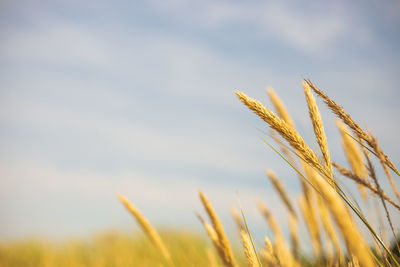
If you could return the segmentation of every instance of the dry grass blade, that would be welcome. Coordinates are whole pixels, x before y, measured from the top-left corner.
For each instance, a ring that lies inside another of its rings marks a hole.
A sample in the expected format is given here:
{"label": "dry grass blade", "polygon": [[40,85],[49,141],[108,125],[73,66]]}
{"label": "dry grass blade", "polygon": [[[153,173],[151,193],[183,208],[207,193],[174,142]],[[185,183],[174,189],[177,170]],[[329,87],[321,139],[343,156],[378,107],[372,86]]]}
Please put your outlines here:
{"label": "dry grass blade", "polygon": [[143,230],[155,245],[160,251],[162,255],[167,261],[171,261],[171,257],[169,252],[163,242],[157,231],[134,205],[127,200],[123,195],[119,194],[118,197],[122,203],[131,214],[132,214]]}
{"label": "dry grass blade", "polygon": [[314,132],[318,143],[323,156],[325,160],[325,167],[330,178],[333,179],[332,174],[332,169],[329,151],[328,149],[328,145],[322,121],[319,110],[317,106],[316,101],[314,97],[311,92],[310,88],[308,84],[304,82],[302,82],[308,106],[309,111],[309,115],[311,119],[313,126]]}
{"label": "dry grass blade", "polygon": [[249,97],[245,94],[239,91],[235,91],[235,93],[238,97],[240,101],[253,111],[262,119],[269,124],[271,128],[275,130],[296,150],[297,150],[306,161],[317,169],[326,176],[329,177],[329,175],[324,167],[320,163],[315,153],[309,147],[295,129],[294,129],[288,124],[277,116],[271,111],[264,107],[260,102]]}
{"label": "dry grass blade", "polygon": [[219,219],[216,212],[215,211],[211,204],[201,190],[199,193],[200,198],[205,209],[208,215],[216,233],[218,237],[219,243],[220,246],[223,251],[224,255],[223,261],[226,266],[236,266],[235,260],[234,259],[232,250],[228,239],[223,228],[222,224]]}

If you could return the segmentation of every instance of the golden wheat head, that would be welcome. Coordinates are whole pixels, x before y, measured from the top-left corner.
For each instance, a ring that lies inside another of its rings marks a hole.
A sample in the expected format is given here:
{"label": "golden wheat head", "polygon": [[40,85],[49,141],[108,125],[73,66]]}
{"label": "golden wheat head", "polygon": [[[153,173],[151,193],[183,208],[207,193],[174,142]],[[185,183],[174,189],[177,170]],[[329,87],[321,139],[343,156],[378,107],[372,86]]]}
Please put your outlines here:
{"label": "golden wheat head", "polygon": [[199,195],[202,203],[209,217],[215,231],[218,237],[219,243],[220,246],[224,253],[224,257],[223,260],[225,265],[228,266],[236,266],[236,265],[232,250],[228,239],[223,228],[222,224],[219,219],[216,212],[215,211],[211,204],[202,191],[199,191]]}
{"label": "golden wheat head", "polygon": [[271,111],[265,107],[260,102],[249,97],[245,94],[237,90],[235,93],[238,97],[240,101],[267,123],[269,124],[271,128],[278,132],[293,148],[299,152],[302,158],[307,162],[316,168],[322,173],[329,177],[329,173],[327,173],[325,168],[321,165],[315,153],[309,147],[298,132],[292,127],[283,120],[277,116]]}
{"label": "golden wheat head", "polygon": [[129,212],[132,214],[143,230],[154,244],[160,251],[162,255],[166,260],[170,261],[171,259],[170,254],[163,242],[160,236],[156,230],[150,223],[134,205],[126,199],[123,195],[119,194],[118,197],[119,199]]}

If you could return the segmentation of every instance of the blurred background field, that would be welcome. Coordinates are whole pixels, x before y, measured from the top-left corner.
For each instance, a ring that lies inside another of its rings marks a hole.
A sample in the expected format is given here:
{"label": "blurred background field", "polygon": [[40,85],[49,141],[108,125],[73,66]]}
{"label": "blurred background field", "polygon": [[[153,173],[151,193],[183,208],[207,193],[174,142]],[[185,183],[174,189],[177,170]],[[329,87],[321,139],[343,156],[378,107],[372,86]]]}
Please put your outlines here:
{"label": "blurred background field", "polygon": [[[59,242],[33,239],[29,240],[9,243],[0,245],[0,266],[61,266],[138,266],[162,266],[165,262],[160,254],[147,238],[142,233],[122,232],[108,231],[110,232],[99,233],[91,238],[78,238],[67,241]],[[170,230],[168,231],[160,231],[162,236],[168,245],[173,257],[174,262],[180,266],[207,266],[209,263],[209,252],[217,262],[217,256],[207,242],[206,237],[189,231],[179,230],[174,231]]]}

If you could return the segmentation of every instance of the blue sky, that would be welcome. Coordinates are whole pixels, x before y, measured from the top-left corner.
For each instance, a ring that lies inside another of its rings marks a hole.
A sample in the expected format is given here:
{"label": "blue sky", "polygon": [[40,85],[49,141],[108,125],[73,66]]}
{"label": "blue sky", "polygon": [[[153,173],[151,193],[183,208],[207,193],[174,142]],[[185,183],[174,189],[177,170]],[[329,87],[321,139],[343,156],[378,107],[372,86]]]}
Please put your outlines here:
{"label": "blue sky", "polygon": [[[253,204],[258,199],[264,200],[284,225],[286,218],[281,205],[264,174],[265,168],[273,168],[284,181],[294,200],[299,192],[299,184],[293,172],[260,141],[258,128],[267,129],[266,125],[239,103],[233,92],[239,89],[271,106],[264,89],[271,85],[285,102],[299,129],[311,146],[316,148],[300,82],[303,77],[310,78],[340,104],[364,127],[369,127],[379,139],[381,145],[399,166],[397,154],[400,149],[399,133],[400,65],[399,43],[400,29],[400,5],[394,1],[337,1],[326,3],[299,1],[178,1],[35,1],[2,1],[0,5],[0,192],[0,238],[19,238],[27,236],[63,237],[89,234],[107,228],[130,229],[132,221],[117,201],[116,193],[124,193],[157,226],[171,226],[200,227],[192,211],[201,209],[196,190],[202,189],[214,204],[226,223],[232,225],[228,210],[236,201],[237,190],[254,226],[267,231]],[[334,118],[319,101],[333,159],[344,163]]]}

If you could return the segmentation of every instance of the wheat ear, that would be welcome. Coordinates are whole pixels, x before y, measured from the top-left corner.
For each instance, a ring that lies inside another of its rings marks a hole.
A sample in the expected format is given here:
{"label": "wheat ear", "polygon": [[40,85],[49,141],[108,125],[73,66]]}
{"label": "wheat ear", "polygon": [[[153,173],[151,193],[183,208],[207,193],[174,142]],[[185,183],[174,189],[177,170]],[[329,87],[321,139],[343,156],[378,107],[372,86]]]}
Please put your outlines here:
{"label": "wheat ear", "polygon": [[277,222],[268,209],[265,204],[259,201],[257,204],[258,208],[260,211],[264,216],[273,232],[275,237],[274,241],[275,247],[275,252],[277,257],[279,261],[282,266],[292,266],[294,262],[294,259],[293,259],[291,254],[285,241],[282,231]]}
{"label": "wheat ear", "polygon": [[[351,168],[356,175],[362,179],[366,179],[368,176],[367,170],[364,164],[362,155],[360,150],[356,142],[353,138],[348,135],[345,124],[338,120],[337,122],[337,126],[341,134],[341,140],[343,149],[345,152],[346,157],[349,163]],[[365,202],[367,199],[367,194],[364,187],[360,186],[359,187],[360,192]]]}
{"label": "wheat ear", "polygon": [[169,252],[163,242],[160,236],[156,230],[142,214],[135,206],[126,199],[123,195],[119,194],[118,197],[119,199],[128,211],[132,214],[143,230],[154,244],[160,251],[162,255],[167,261],[171,261],[171,257]]}
{"label": "wheat ear", "polygon": [[294,129],[288,124],[277,116],[271,111],[262,105],[260,102],[249,97],[245,94],[237,90],[235,93],[238,97],[241,102],[246,105],[249,109],[253,111],[262,119],[269,124],[271,128],[277,131],[294,149],[298,151],[303,158],[310,164],[316,168],[322,173],[329,178],[329,175],[324,167],[320,163],[315,153],[309,147],[305,142],[298,132]]}
{"label": "wheat ear", "polygon": [[271,87],[267,87],[267,92],[271,100],[271,101],[275,108],[280,118],[284,120],[287,124],[294,128],[295,128],[295,126],[291,117],[285,106],[279,97]]}
{"label": "wheat ear", "polygon": [[342,140],[342,145],[351,168],[355,174],[359,177],[363,179],[366,179],[368,175],[367,170],[365,166],[363,161],[363,157],[357,143],[356,142],[352,137],[350,137],[347,131],[346,127],[342,122],[338,120],[337,122],[337,126],[341,134]]}
{"label": "wheat ear", "polygon": [[257,257],[255,254],[253,247],[248,234],[245,230],[241,230],[240,233],[241,238],[244,251],[247,261],[249,267],[253,267],[258,266],[258,262]]}
{"label": "wheat ear", "polygon": [[198,218],[202,224],[206,231],[210,239],[218,253],[219,257],[221,258],[222,262],[225,262],[224,257],[225,259],[225,253],[223,249],[220,244],[217,234],[213,227],[206,221],[204,220],[200,214],[196,214]]}
{"label": "wheat ear", "polygon": [[369,146],[374,149],[377,155],[384,160],[384,162],[398,174],[399,172],[391,161],[389,157],[385,154],[379,146],[375,145],[374,138],[369,135],[363,130],[361,128],[351,117],[344,109],[344,108],[339,105],[330,98],[316,86],[312,84],[310,80],[305,80],[305,81],[315,93],[321,97],[334,114],[336,114],[346,125],[350,127],[355,134],[360,138],[366,141]]}
{"label": "wheat ear", "polygon": [[278,238],[283,238],[283,234],[277,222],[268,209],[264,203],[260,201],[258,201],[257,204],[258,209],[267,221],[273,233],[274,233],[275,239]]}
{"label": "wheat ear", "polygon": [[321,151],[325,161],[325,167],[330,178],[333,179],[332,174],[332,168],[329,151],[328,149],[328,145],[323,125],[321,116],[314,97],[312,93],[308,84],[304,82],[302,82],[308,106],[309,112],[310,117],[312,122],[315,135]]}
{"label": "wheat ear", "polygon": [[270,180],[273,185],[273,186],[279,195],[290,213],[293,217],[297,218],[297,216],[294,208],[285,189],[283,185],[276,175],[272,170],[267,170],[266,172],[267,176]]}
{"label": "wheat ear", "polygon": [[200,192],[199,190],[199,195],[202,203],[208,215],[216,233],[218,237],[219,243],[220,246],[223,251],[224,255],[223,261],[226,266],[236,266],[235,260],[234,259],[232,250],[228,239],[223,228],[222,224],[219,219],[216,212],[215,211],[211,204],[201,190]]}
{"label": "wheat ear", "polygon": [[265,262],[268,267],[271,267],[280,266],[280,264],[277,258],[272,244],[268,237],[266,236],[264,240],[265,240],[265,243],[266,247],[261,249],[260,253]]}
{"label": "wheat ear", "polygon": [[230,211],[231,211],[231,214],[239,230],[245,230],[246,228],[243,222],[243,221],[235,207],[232,207]]}

